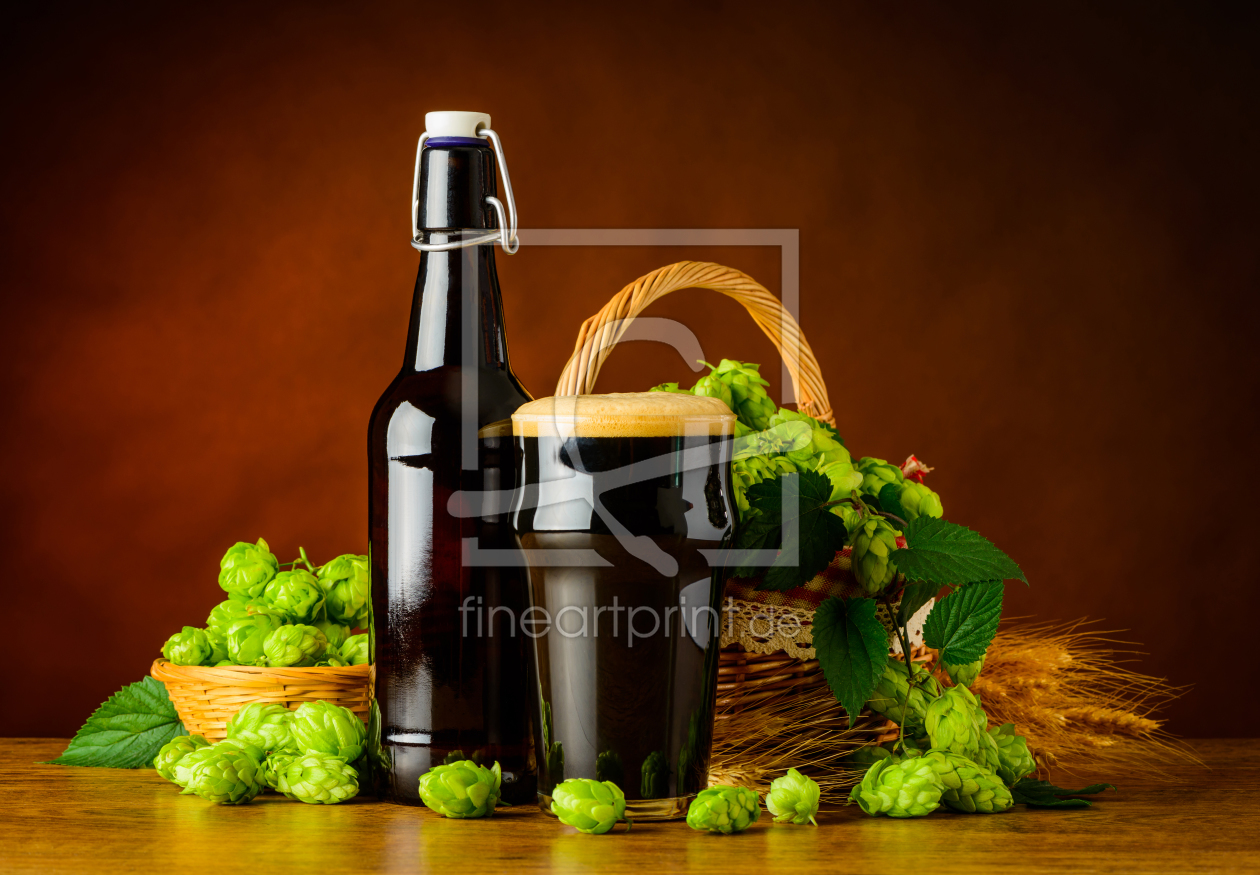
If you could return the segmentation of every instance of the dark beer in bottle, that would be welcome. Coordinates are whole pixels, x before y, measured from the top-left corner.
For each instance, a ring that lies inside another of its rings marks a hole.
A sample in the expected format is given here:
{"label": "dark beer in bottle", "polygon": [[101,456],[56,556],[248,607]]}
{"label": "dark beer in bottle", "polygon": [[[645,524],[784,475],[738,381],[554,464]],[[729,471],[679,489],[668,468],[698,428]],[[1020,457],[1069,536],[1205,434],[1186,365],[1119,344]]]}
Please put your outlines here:
{"label": "dark beer in bottle", "polygon": [[[389,801],[419,805],[418,780],[430,767],[458,757],[501,764],[505,802],[533,801],[536,784],[530,738],[527,639],[516,626],[528,599],[505,504],[486,503],[469,512],[459,497],[512,489],[516,476],[509,416],[530,397],[510,368],[493,243],[504,220],[496,183],[494,154],[503,155],[485,114],[430,112],[417,162],[414,242],[421,253],[403,367],[376,404],[369,426],[370,520],[375,684],[383,764],[377,790]],[[505,167],[500,167],[509,204],[511,197]]]}

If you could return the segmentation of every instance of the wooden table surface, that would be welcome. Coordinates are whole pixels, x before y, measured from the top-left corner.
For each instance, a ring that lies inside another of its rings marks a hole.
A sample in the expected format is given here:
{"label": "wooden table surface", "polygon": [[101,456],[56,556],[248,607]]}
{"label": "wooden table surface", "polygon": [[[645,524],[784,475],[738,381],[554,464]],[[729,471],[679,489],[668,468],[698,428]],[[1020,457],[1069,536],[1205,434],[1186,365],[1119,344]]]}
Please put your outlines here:
{"label": "wooden table surface", "polygon": [[918,820],[869,819],[853,806],[821,813],[818,828],[774,825],[766,814],[746,834],[728,837],[698,833],[681,823],[639,824],[628,834],[584,836],[530,807],[508,808],[488,820],[446,820],[427,811],[360,799],[334,806],[305,805],[269,795],[243,806],[217,806],[180,793],[152,770],[111,770],[35,765],[60,753],[65,740],[2,739],[0,749],[0,872],[246,872],[257,875],[294,871],[321,873],[355,872],[522,873],[548,870],[652,873],[664,871],[821,873],[939,873],[1226,872],[1260,872],[1260,740],[1196,741],[1194,746],[1208,768],[1171,763],[1168,781],[1117,780],[1122,789],[1083,811],[1014,810],[994,817],[940,813]]}

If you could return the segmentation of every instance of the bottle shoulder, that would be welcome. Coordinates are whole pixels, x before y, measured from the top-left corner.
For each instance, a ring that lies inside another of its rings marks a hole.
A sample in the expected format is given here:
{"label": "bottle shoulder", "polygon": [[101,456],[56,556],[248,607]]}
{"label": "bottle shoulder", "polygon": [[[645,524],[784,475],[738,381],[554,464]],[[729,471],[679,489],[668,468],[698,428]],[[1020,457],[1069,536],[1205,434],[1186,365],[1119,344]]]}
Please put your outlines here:
{"label": "bottle shoulder", "polygon": [[469,393],[469,401],[475,396],[479,425],[485,425],[508,417],[531,397],[512,373],[499,368],[478,368],[476,381],[465,380],[465,369],[459,366],[442,366],[419,372],[405,369],[396,376],[379,398],[372,413],[372,426],[386,426],[396,411],[405,404],[435,419],[460,419],[466,404],[465,394]]}

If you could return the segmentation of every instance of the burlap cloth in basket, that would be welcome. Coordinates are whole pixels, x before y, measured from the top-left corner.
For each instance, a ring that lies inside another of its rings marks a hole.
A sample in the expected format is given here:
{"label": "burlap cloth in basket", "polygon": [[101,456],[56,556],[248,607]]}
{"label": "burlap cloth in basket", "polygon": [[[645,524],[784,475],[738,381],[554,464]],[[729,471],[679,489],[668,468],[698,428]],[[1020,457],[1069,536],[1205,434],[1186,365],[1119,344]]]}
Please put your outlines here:
{"label": "burlap cloth in basket", "polygon": [[[812,621],[815,608],[830,596],[848,598],[863,594],[851,571],[851,547],[844,547],[827,568],[803,586],[784,592],[758,591],[761,578],[731,578],[726,585],[723,616],[720,643],[724,649],[737,644],[747,652],[769,655],[782,651],[792,658],[807,660],[816,658],[812,643]],[[932,603],[928,602],[907,624],[912,647],[922,645],[922,626]],[[891,630],[892,622],[885,606],[877,607],[877,615],[883,624]],[[900,644],[894,641],[891,646],[894,652],[900,652]]]}

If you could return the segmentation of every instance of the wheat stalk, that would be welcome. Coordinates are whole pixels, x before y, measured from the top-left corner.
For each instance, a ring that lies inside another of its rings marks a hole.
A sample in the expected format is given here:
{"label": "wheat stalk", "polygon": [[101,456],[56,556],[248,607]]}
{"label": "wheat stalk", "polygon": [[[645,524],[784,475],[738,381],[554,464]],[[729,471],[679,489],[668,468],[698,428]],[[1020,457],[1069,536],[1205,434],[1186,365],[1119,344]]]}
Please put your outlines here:
{"label": "wheat stalk", "polygon": [[[1160,774],[1161,764],[1169,758],[1195,759],[1187,748],[1167,734],[1154,713],[1185,690],[1125,666],[1137,653],[1130,644],[1110,638],[1111,632],[1090,630],[1082,621],[1066,624],[1012,624],[1000,630],[990,648],[984,669],[972,689],[982,701],[993,726],[1011,722],[1026,739],[1044,775],[1054,767],[1069,773],[1086,770],[1116,776],[1135,773]],[[762,792],[791,766],[820,782],[825,802],[841,802],[864,769],[848,764],[845,758],[863,745],[890,740],[898,735],[894,724],[864,714],[851,730],[842,709],[826,686],[787,691],[768,701],[741,702],[738,691],[730,695],[716,717],[710,783],[737,783]],[[915,661],[931,662],[935,654],[922,650],[914,655]]]}

